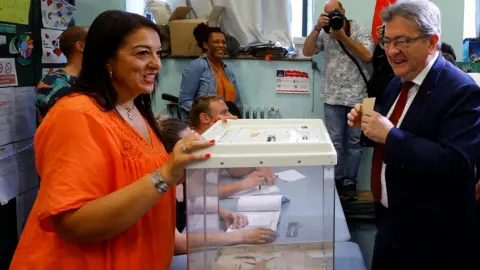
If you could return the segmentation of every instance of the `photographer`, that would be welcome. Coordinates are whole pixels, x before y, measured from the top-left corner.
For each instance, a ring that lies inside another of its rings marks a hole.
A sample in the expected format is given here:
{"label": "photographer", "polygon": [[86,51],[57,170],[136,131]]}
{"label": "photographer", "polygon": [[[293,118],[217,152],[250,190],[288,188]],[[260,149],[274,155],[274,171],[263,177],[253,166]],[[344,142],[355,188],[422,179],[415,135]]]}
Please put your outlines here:
{"label": "photographer", "polygon": [[[338,1],[328,1],[325,6],[324,11],[319,18],[317,24],[305,41],[304,50],[304,55],[311,56],[325,50],[325,64],[321,97],[324,102],[325,122],[330,136],[337,152],[337,164],[335,168],[335,178],[339,195],[353,201],[357,199],[356,184],[357,173],[362,155],[362,148],[360,144],[361,130],[345,126],[348,113],[356,103],[361,103],[366,95],[366,87],[367,75],[366,64],[372,60],[372,53],[374,46],[371,35],[364,27],[354,21],[346,19],[342,4]],[[344,165],[344,140],[347,136],[348,156],[348,169]]]}
{"label": "photographer", "polygon": [[[392,68],[388,62],[386,54],[381,42],[377,42],[374,50],[372,59],[373,71],[372,75],[368,83],[368,97],[376,97],[376,109],[380,111],[383,93],[390,82],[395,76],[394,72]],[[379,41],[383,40],[384,36],[385,29],[385,25],[381,25],[376,28],[376,34]]]}

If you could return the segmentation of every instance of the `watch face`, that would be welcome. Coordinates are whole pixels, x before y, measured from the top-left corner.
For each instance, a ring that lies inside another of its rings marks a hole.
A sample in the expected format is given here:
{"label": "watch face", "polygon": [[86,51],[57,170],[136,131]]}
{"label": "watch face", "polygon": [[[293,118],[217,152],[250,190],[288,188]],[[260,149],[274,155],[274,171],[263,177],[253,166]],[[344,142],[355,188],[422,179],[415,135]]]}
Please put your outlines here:
{"label": "watch face", "polygon": [[169,188],[170,186],[167,184],[163,182],[157,187],[164,192],[166,192]]}
{"label": "watch face", "polygon": [[163,188],[169,188],[169,185],[165,183],[162,183],[160,186]]}

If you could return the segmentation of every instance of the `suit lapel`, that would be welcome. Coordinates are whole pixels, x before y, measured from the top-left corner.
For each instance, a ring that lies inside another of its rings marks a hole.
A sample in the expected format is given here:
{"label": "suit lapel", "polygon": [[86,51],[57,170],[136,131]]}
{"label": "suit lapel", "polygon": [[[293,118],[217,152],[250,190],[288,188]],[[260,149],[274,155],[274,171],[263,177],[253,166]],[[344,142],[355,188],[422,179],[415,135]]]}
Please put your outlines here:
{"label": "suit lapel", "polygon": [[431,93],[435,88],[440,74],[444,66],[445,61],[442,55],[440,54],[424,80],[417,93],[402,122],[400,128],[404,129],[408,129],[409,126],[412,120],[416,118]]}

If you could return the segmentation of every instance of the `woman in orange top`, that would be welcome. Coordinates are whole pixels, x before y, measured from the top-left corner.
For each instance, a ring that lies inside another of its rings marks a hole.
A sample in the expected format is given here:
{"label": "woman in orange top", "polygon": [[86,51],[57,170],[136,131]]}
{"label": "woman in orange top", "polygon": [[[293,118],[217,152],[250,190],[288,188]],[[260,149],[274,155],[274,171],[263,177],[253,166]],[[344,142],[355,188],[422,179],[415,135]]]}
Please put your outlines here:
{"label": "woman in orange top", "polygon": [[183,74],[179,96],[179,105],[181,109],[182,120],[186,121],[189,120],[188,115],[191,107],[195,99],[203,95],[217,95],[222,97],[227,104],[235,104],[240,106],[241,102],[238,84],[233,72],[227,66],[222,60],[225,56],[226,50],[226,37],[219,27],[210,27],[206,24],[202,23],[197,26],[194,31],[194,35],[198,46],[203,52],[202,56],[192,62]]}
{"label": "woman in orange top", "polygon": [[17,248],[10,269],[87,270],[157,269],[168,270],[174,251],[175,219],[175,185],[182,177],[185,164],[205,159],[210,155],[201,156],[189,154],[193,150],[208,147],[214,143],[201,140],[199,135],[192,134],[175,145],[170,157],[166,153],[161,141],[160,132],[152,112],[151,98],[161,66],[159,55],[161,48],[160,35],[155,25],[142,16],[120,11],[107,11],[97,17],[90,28],[86,41],[82,71],[70,95],[59,100],[44,119],[35,136],[35,146],[37,169],[42,180],[39,193]]}

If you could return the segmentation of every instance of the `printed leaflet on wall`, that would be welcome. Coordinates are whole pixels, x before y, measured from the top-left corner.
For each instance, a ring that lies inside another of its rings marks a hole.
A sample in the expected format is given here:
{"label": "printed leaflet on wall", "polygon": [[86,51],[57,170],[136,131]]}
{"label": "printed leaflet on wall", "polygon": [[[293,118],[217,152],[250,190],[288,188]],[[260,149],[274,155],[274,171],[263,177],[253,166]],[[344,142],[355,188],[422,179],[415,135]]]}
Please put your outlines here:
{"label": "printed leaflet on wall", "polygon": [[18,84],[16,69],[15,62],[14,58],[0,58],[0,87],[15,86],[19,85]]}
{"label": "printed leaflet on wall", "polygon": [[297,94],[310,94],[309,87],[309,75],[307,72],[303,72],[294,70],[277,70],[276,83],[276,93]]}

